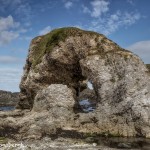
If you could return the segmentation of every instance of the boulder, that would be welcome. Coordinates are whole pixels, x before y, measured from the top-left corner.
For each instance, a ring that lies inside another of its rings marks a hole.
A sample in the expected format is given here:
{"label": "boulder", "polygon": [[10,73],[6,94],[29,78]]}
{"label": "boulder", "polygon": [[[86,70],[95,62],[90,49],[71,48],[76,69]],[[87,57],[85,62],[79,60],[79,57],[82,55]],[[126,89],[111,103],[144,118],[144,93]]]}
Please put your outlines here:
{"label": "boulder", "polygon": [[[50,86],[46,88],[39,92],[38,93],[35,98],[34,102],[33,111],[41,112],[42,111],[46,110],[50,112],[56,107],[56,108],[60,108],[54,113],[56,114],[57,112],[58,114],[61,109],[65,110],[63,109],[69,110],[73,112],[73,108],[75,103],[74,96],[72,90],[67,87],[66,85],[56,84],[51,84]],[[64,114],[59,113],[62,115]]]}
{"label": "boulder", "polygon": [[[35,112],[40,113],[45,111],[49,115],[48,119],[45,119],[49,122],[58,122],[56,123],[60,126],[66,126],[67,121],[70,122],[73,118],[74,114],[73,110],[75,103],[74,95],[71,89],[69,89],[66,85],[56,84],[51,84],[50,86],[46,88],[39,92],[38,93],[35,98],[34,106],[33,107],[32,112]],[[56,124],[55,126],[57,126]]]}

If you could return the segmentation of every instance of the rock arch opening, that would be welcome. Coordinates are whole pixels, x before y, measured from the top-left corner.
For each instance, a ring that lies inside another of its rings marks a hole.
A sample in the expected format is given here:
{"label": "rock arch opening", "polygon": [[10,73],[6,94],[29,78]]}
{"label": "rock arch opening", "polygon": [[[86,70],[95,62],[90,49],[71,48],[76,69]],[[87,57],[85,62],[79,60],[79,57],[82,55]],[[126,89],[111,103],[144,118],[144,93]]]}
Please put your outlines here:
{"label": "rock arch opening", "polygon": [[85,80],[79,81],[78,93],[77,98],[77,105],[78,107],[76,107],[76,111],[77,109],[78,108],[78,112],[87,113],[94,111],[96,109],[96,105],[97,103],[95,91],[93,86],[92,82],[87,79]]}

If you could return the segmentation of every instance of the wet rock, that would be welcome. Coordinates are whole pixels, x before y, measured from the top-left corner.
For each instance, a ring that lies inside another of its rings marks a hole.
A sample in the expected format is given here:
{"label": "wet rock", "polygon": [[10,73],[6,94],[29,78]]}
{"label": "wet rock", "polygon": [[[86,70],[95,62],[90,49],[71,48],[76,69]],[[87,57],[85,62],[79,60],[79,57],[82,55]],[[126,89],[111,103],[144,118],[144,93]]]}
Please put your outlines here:
{"label": "wet rock", "polygon": [[98,143],[98,139],[93,137],[87,137],[85,140],[85,142],[90,143]]}
{"label": "wet rock", "polygon": [[119,148],[124,149],[131,149],[132,147],[130,143],[120,143],[116,146]]}
{"label": "wet rock", "polygon": [[96,100],[96,96],[95,91],[88,88],[85,89],[81,92],[79,93],[78,100],[80,106],[82,111],[84,112],[88,112],[93,111],[96,109],[96,105],[97,101]]}

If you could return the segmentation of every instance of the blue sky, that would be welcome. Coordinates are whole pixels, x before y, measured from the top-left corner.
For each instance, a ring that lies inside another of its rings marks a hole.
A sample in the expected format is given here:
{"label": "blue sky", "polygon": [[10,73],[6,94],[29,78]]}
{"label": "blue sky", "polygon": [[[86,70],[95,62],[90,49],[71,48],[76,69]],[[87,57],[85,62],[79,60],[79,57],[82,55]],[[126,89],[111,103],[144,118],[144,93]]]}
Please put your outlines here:
{"label": "blue sky", "polygon": [[0,67],[0,90],[19,91],[19,83],[21,79],[21,75],[23,74],[23,68],[28,51],[29,46],[31,39],[36,36],[45,34],[55,28],[67,26],[75,26],[84,29],[89,30],[93,30],[105,34],[109,38],[120,45],[122,47],[130,50],[139,55],[145,63],[150,63],[150,20],[150,0],[0,0]]}

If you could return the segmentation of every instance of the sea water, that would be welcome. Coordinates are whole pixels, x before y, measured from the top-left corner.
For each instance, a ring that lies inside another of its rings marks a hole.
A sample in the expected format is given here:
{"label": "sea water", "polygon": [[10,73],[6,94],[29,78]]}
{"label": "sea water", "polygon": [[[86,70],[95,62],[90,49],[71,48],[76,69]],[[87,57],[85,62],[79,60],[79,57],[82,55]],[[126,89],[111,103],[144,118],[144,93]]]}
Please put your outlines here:
{"label": "sea water", "polygon": [[15,109],[15,106],[0,106],[0,111],[10,111]]}
{"label": "sea water", "polygon": [[79,101],[79,105],[80,105],[84,113],[85,112],[90,112],[95,110],[96,108],[96,104],[91,102],[89,99],[83,99]]}

